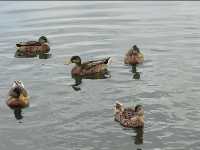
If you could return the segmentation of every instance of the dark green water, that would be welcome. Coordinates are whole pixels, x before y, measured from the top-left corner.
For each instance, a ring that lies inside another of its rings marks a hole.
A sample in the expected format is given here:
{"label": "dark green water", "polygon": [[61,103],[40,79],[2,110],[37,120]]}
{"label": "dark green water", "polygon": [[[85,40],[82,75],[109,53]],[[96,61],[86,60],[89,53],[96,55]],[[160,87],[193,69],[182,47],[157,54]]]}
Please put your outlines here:
{"label": "dark green water", "polygon": [[[200,150],[200,144],[200,120],[200,103],[199,98],[200,82],[200,17],[199,2],[82,2],[24,2],[0,2],[0,16],[1,20],[0,27],[0,95],[1,99],[0,112],[0,150],[7,150],[95,150],[140,150]],[[73,66],[64,66],[64,59],[73,55],[80,55],[83,60],[87,60],[112,56],[113,62],[109,67],[111,78],[95,80],[83,79],[78,92],[71,87],[76,82],[71,78],[70,71]],[[113,121],[113,106],[116,100],[121,101],[127,105],[143,104],[145,111],[145,125],[144,130],[125,130],[117,123]],[[41,35],[45,35],[50,39],[52,58],[48,59],[24,59],[14,58],[15,44],[20,41],[36,39]],[[15,118],[12,111],[6,106],[5,101],[12,82],[17,79],[22,80],[30,94],[30,107],[23,110],[23,119],[20,124]],[[140,80],[133,79],[133,74],[130,67],[123,64],[123,58],[125,53],[133,44],[137,44],[145,55],[145,63],[136,69],[140,74]]]}

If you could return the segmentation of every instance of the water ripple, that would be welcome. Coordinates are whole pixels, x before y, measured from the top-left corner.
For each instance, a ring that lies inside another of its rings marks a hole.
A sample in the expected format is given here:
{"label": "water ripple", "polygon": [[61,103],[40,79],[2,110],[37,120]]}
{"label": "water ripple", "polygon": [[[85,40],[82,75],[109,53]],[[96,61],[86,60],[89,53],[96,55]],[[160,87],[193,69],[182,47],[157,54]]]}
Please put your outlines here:
{"label": "water ripple", "polygon": [[[98,149],[122,149],[126,150],[133,149],[146,149],[150,150],[161,149],[199,149],[199,138],[200,134],[199,125],[200,113],[199,108],[200,104],[199,99],[199,71],[199,24],[199,8],[196,3],[184,2],[161,2],[155,3],[147,2],[81,2],[30,2],[1,2],[0,16],[2,21],[0,27],[0,69],[1,109],[0,126],[1,133],[0,142],[0,149],[4,150],[17,149],[33,150],[38,149],[58,150],[75,149],[87,150]],[[83,61],[110,56],[114,59],[112,63],[108,68],[111,74],[111,78],[99,80],[83,79],[79,91],[75,91],[71,85],[75,82],[70,73],[73,66],[64,66],[64,60],[74,55],[80,55]],[[122,101],[127,106],[143,105],[145,109],[145,126],[143,130],[126,130],[113,120],[113,106],[116,100]],[[37,40],[40,35],[46,35],[49,39],[53,56],[51,59],[41,60],[37,58],[29,59],[20,59],[14,58],[15,46],[17,42],[28,40]],[[24,119],[20,123],[16,121],[11,110],[7,107],[5,102],[8,90],[12,82],[18,78],[23,81],[30,95],[30,107],[23,110]],[[134,80],[131,66],[123,65],[123,58],[128,49],[135,44],[139,46],[145,57],[144,64],[137,67],[138,72],[140,72],[140,80]]]}

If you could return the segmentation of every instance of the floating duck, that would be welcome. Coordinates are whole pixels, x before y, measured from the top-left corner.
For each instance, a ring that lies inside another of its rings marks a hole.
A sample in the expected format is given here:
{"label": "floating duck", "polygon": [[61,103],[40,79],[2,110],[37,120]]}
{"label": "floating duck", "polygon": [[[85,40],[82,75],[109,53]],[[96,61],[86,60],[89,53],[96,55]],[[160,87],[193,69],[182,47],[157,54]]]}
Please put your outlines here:
{"label": "floating duck", "polygon": [[32,57],[37,57],[39,55],[41,58],[44,55],[50,55],[48,56],[52,55],[47,53],[50,51],[49,43],[48,45],[48,40],[45,36],[41,36],[38,41],[31,41],[25,42],[21,42],[17,44],[16,43],[17,50],[15,54],[15,57],[25,58]]}
{"label": "floating duck", "polygon": [[66,65],[73,63],[74,63],[77,65],[72,69],[71,74],[74,76],[85,76],[96,75],[98,73],[106,73],[107,71],[107,63],[108,65],[111,61],[111,58],[110,57],[97,60],[94,60],[82,63],[81,60],[82,59],[78,56],[72,56],[70,60],[65,62],[65,64],[68,64]]}
{"label": "floating duck", "polygon": [[139,49],[135,44],[127,53],[125,56],[124,61],[125,65],[126,64],[134,65],[143,63],[144,59],[144,57],[142,53],[141,53]]}
{"label": "floating duck", "polygon": [[15,110],[16,109],[22,109],[29,106],[29,99],[28,94],[25,88],[24,87],[23,83],[19,80],[16,80],[12,85],[12,86],[8,94],[7,104],[10,108]]}
{"label": "floating duck", "polygon": [[142,106],[140,105],[138,105],[134,108],[124,108],[123,104],[119,102],[116,102],[116,104],[114,108],[114,116],[116,121],[120,122],[121,125],[127,128],[131,128],[142,127],[144,126],[144,110]]}

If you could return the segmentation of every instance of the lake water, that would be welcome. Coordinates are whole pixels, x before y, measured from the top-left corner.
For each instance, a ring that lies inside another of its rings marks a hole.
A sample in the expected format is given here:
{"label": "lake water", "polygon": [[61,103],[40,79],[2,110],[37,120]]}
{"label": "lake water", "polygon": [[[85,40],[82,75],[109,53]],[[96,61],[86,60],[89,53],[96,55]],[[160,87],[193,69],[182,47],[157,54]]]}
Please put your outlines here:
{"label": "lake water", "polygon": [[[114,2],[101,1],[97,2],[38,2],[7,2],[0,2],[0,16],[1,20],[0,27],[0,95],[1,99],[0,112],[0,150],[98,150],[200,150],[200,99],[200,65],[200,2],[194,2]],[[83,79],[78,92],[71,87],[76,82],[72,78],[70,72],[73,65],[69,66],[64,65],[64,60],[74,55],[80,55],[83,61],[111,56],[113,61],[109,68],[111,78],[95,80]],[[129,130],[123,129],[117,122],[113,121],[113,107],[116,100],[123,102],[127,106],[142,104],[145,110],[145,129]],[[48,36],[51,46],[52,58],[48,59],[31,58],[27,59],[14,58],[15,46],[17,42],[29,40],[36,40],[42,35]],[[20,124],[15,118],[12,111],[5,104],[7,94],[12,82],[17,79],[22,80],[30,95],[30,107],[23,110],[23,119]],[[135,80],[130,66],[125,66],[122,61],[126,52],[135,43],[145,55],[145,61],[143,65],[138,66],[137,70],[140,74],[140,80]]]}

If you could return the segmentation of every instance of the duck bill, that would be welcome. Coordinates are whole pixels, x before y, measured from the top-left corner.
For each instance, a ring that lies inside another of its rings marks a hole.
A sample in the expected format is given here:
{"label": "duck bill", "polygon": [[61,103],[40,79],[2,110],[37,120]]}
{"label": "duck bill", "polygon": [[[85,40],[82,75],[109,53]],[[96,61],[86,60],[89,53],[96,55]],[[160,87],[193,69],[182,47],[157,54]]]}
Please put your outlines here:
{"label": "duck bill", "polygon": [[64,64],[67,65],[71,64],[72,63],[71,60],[65,60]]}

